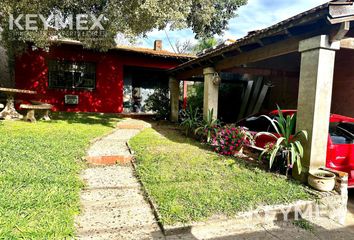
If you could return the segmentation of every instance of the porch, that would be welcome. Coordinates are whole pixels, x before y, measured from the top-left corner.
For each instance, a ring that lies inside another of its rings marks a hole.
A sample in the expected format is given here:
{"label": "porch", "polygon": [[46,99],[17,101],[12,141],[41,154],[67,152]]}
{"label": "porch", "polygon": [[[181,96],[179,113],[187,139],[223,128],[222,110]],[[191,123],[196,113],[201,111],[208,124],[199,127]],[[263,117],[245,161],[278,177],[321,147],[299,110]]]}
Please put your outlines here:
{"label": "porch", "polygon": [[354,19],[354,9],[353,2],[335,1],[322,5],[265,29],[253,32],[233,44],[208,51],[205,55],[190,61],[170,70],[171,112],[171,121],[178,121],[179,81],[201,79],[204,83],[204,99],[203,114],[205,118],[209,110],[213,109],[214,118],[218,118],[219,100],[219,89],[220,81],[223,83],[225,74],[235,74],[239,76],[233,79],[244,85],[241,100],[235,103],[238,107],[238,119],[268,108],[274,108],[277,103],[283,108],[297,108],[297,129],[307,131],[310,139],[304,144],[305,152],[303,163],[303,174],[297,178],[304,180],[308,171],[322,167],[326,165],[327,135],[329,128],[329,118],[331,110],[343,114],[353,116],[354,112],[348,105],[354,100],[351,94],[354,88],[354,72],[348,63],[348,59],[354,59],[354,43],[352,26]]}

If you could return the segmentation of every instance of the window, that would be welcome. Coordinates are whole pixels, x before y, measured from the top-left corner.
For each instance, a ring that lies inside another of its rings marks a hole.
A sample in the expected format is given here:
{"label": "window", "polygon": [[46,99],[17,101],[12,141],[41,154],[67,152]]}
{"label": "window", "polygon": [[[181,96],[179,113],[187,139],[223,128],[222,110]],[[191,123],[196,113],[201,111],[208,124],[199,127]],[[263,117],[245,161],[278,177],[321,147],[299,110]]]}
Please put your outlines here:
{"label": "window", "polygon": [[88,62],[83,62],[61,61],[51,60],[48,62],[49,78],[49,88],[72,89],[95,89],[96,68],[96,64]]}
{"label": "window", "polygon": [[269,131],[270,129],[270,124],[269,120],[264,117],[258,116],[251,116],[253,117],[249,117],[243,121],[238,125],[240,125],[247,128],[251,131],[259,132],[264,131]]}
{"label": "window", "polygon": [[334,144],[353,144],[354,142],[354,124],[352,123],[330,123],[329,129],[329,133],[332,141]]}

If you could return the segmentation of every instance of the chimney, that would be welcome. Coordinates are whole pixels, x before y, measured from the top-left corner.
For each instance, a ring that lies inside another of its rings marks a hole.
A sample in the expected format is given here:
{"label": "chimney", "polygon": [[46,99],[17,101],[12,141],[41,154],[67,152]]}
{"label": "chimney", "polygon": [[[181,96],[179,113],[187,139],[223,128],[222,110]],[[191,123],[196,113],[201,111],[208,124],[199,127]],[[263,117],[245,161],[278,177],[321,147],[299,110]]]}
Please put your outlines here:
{"label": "chimney", "polygon": [[161,51],[162,49],[162,40],[155,40],[154,43],[154,50],[157,51]]}

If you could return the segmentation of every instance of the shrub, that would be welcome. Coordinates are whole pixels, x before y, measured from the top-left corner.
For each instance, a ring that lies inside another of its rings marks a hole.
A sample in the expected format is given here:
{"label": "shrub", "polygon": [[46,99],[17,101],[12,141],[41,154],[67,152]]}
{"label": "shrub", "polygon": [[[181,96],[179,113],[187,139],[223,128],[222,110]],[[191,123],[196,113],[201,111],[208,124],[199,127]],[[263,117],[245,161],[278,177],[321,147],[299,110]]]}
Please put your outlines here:
{"label": "shrub", "polygon": [[194,108],[190,107],[186,110],[183,110],[181,116],[181,125],[185,130],[185,134],[188,135],[192,132],[194,132],[196,128],[200,125],[201,119],[201,115],[199,109],[200,108]]}
{"label": "shrub", "polygon": [[220,125],[220,121],[218,119],[214,119],[213,116],[213,109],[212,109],[208,111],[208,115],[206,119],[202,120],[199,124],[199,127],[194,132],[200,136],[201,136],[202,140],[206,141],[208,144],[211,140],[211,138],[212,134],[216,135],[217,130]]}
{"label": "shrub", "polygon": [[216,134],[212,136],[211,145],[213,147],[214,151],[220,154],[225,155],[233,155],[239,151],[244,145],[249,144],[253,141],[252,135],[244,128],[242,127],[238,127],[224,126],[226,127],[218,128]]}
{"label": "shrub", "polygon": [[156,119],[159,120],[164,120],[168,118],[170,114],[170,107],[169,90],[166,88],[159,88],[154,91],[154,93],[149,96],[148,97],[145,103],[145,106],[146,110],[155,112],[156,114]]}
{"label": "shrub", "polygon": [[201,109],[203,108],[204,91],[204,87],[203,83],[195,83],[194,85],[188,86],[188,106],[193,108],[194,109],[198,108]]}
{"label": "shrub", "polygon": [[302,170],[301,159],[303,156],[303,147],[299,137],[301,137],[307,141],[307,132],[304,130],[299,131],[294,134],[296,119],[296,114],[284,116],[278,105],[278,115],[274,120],[265,115],[261,115],[269,120],[276,132],[276,134],[271,133],[267,132],[261,132],[256,135],[256,138],[261,135],[266,135],[274,138],[274,144],[269,144],[260,155],[260,160],[264,155],[269,161],[269,168],[271,169],[274,163],[281,166],[286,166],[286,176],[288,176],[289,170],[293,168],[295,165],[297,166],[298,174],[300,174]]}

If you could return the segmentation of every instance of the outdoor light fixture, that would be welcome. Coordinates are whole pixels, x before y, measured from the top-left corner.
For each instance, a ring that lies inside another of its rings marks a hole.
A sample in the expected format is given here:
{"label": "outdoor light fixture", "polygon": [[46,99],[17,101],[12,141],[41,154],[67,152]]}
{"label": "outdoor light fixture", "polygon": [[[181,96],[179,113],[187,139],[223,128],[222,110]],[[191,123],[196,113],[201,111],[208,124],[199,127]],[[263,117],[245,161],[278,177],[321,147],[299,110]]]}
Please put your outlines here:
{"label": "outdoor light fixture", "polygon": [[219,85],[221,83],[221,79],[218,73],[216,71],[213,75],[213,84],[215,85]]}

